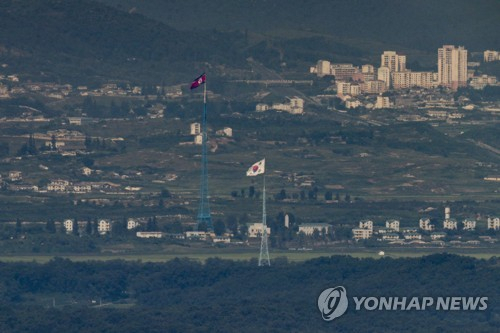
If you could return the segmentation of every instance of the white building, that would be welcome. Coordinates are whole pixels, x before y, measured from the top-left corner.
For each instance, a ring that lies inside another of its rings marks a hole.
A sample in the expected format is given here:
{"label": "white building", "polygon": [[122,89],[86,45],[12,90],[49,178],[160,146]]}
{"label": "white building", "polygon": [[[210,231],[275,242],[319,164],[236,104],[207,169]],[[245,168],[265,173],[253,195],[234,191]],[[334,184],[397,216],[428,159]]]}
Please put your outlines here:
{"label": "white building", "polygon": [[465,87],[467,84],[467,50],[463,47],[456,47],[452,45],[444,45],[443,47],[438,49],[438,79],[440,85],[456,90],[460,87]]}
{"label": "white building", "polygon": [[225,127],[221,130],[216,131],[216,135],[228,137],[232,137],[233,136],[233,132],[232,128],[229,127]]}
{"label": "white building", "polygon": [[185,234],[186,239],[193,240],[206,240],[210,235],[209,233],[202,231],[186,231]]}
{"label": "white building", "polygon": [[311,67],[310,72],[313,73],[317,74],[317,76],[322,77],[327,75],[331,75],[331,64],[329,61],[325,60],[319,60],[316,65],[315,67]]}
{"label": "white building", "polygon": [[194,143],[197,145],[201,145],[203,141],[203,137],[202,134],[197,134],[199,135],[194,136]]}
{"label": "white building", "polygon": [[373,221],[369,220],[363,220],[359,222],[359,228],[368,229],[373,230]]}
{"label": "white building", "polygon": [[392,241],[399,240],[399,235],[396,233],[386,233],[382,235],[382,240],[388,241]]}
{"label": "white building", "polygon": [[349,109],[354,109],[364,105],[358,100],[356,99],[347,99],[345,103],[346,108]]}
{"label": "white building", "polygon": [[384,92],[387,90],[386,83],[387,82],[376,80],[366,80],[366,81],[362,83],[360,87],[362,92],[368,94],[379,94]]}
{"label": "white building", "polygon": [[340,97],[346,96],[348,95],[353,96],[357,96],[361,94],[361,87],[359,84],[341,81],[337,81],[336,83],[337,89],[337,95]]}
{"label": "white building", "polygon": [[433,231],[435,228],[435,226],[431,224],[431,222],[429,218],[421,218],[419,221],[419,225],[420,229],[427,231]]}
{"label": "white building", "polygon": [[385,88],[388,89],[390,88],[391,84],[391,73],[389,68],[385,67],[379,67],[377,71],[377,80],[382,81],[385,83]]}
{"label": "white building", "polygon": [[433,88],[438,85],[434,79],[435,73],[429,72],[418,72],[407,71],[403,72],[395,72],[391,74],[391,80],[393,89],[405,89],[415,87],[429,88]]}
{"label": "white building", "polygon": [[500,230],[500,218],[498,217],[489,217],[487,221],[487,228],[490,229],[496,230]]}
{"label": "white building", "polygon": [[212,239],[213,243],[218,243],[229,244],[231,242],[231,238],[226,236],[217,236]]}
{"label": "white building", "polygon": [[66,231],[66,233],[72,233],[73,231],[73,221],[72,219],[68,219],[64,221],[63,224]]}
{"label": "white building", "polygon": [[93,170],[87,167],[83,167],[81,170],[82,174],[86,176],[90,176],[91,175]]}
{"label": "white building", "polygon": [[269,106],[266,104],[262,103],[258,103],[256,106],[256,111],[260,112],[267,111],[269,110]]}
{"label": "white building", "polygon": [[315,231],[318,231],[321,236],[323,233],[328,234],[330,233],[331,225],[326,223],[304,223],[300,225],[299,226],[298,233],[302,232],[306,235],[310,236],[311,234],[312,236]]}
{"label": "white building", "polygon": [[9,174],[9,180],[12,181],[17,181],[22,180],[22,172],[20,171],[10,171]]}
{"label": "white building", "polygon": [[[259,222],[257,223],[247,224],[248,230],[248,237],[251,238],[261,237],[263,230],[263,224]],[[266,227],[267,234],[268,236],[271,234],[271,230],[270,227]]]}
{"label": "white building", "polygon": [[457,221],[453,219],[445,219],[443,223],[443,228],[445,229],[452,230],[456,230],[457,228]]}
{"label": "white building", "polygon": [[496,85],[498,84],[497,77],[495,76],[482,75],[476,77],[476,76],[471,79],[469,85],[470,86],[475,89],[478,90],[484,89],[486,86],[491,85]]}
{"label": "white building", "polygon": [[362,228],[354,228],[353,230],[352,228],[353,238],[356,240],[364,239],[368,239],[371,238],[373,234],[373,230],[372,229]]}
{"label": "white building", "polygon": [[377,96],[377,99],[374,108],[376,109],[380,109],[389,108],[393,105],[392,104],[390,101],[389,97],[381,96]]}
{"label": "white building", "polygon": [[145,231],[140,231],[135,233],[138,238],[161,238],[163,237],[163,233],[162,232],[154,231],[149,232]]}
{"label": "white building", "polygon": [[334,77],[335,75],[335,80],[347,80],[352,78],[355,74],[359,72],[359,68],[355,67],[351,64],[341,63],[337,63],[339,64],[331,64],[331,73]]}
{"label": "white building", "polygon": [[496,61],[500,60],[500,52],[496,51],[495,51],[488,50],[484,51],[484,62],[489,62]]}
{"label": "white building", "polygon": [[71,184],[69,181],[60,179],[55,179],[57,180],[52,180],[47,186],[47,191],[60,192],[65,192],[67,189]]}
{"label": "white building", "polygon": [[432,232],[430,236],[432,240],[438,240],[446,237],[447,235],[446,233],[442,232]]}
{"label": "white building", "polygon": [[375,77],[374,66],[370,64],[366,64],[361,66],[361,72],[363,75],[365,83],[367,81],[371,81],[375,80]]}
{"label": "white building", "polygon": [[136,228],[140,226],[140,224],[137,220],[129,218],[127,221],[127,230],[131,230]]}
{"label": "white building", "polygon": [[476,227],[476,221],[471,219],[464,219],[466,220],[462,221],[463,226],[463,230],[474,231]]}
{"label": "white building", "polygon": [[108,220],[102,219],[98,221],[98,230],[99,234],[103,235],[111,231],[111,224]]}
{"label": "white building", "polygon": [[389,228],[397,232],[399,232],[400,228],[400,221],[392,219],[386,221],[386,228]]}
{"label": "white building", "polygon": [[201,132],[201,124],[199,123],[192,123],[190,126],[190,135],[199,135]]}
{"label": "white building", "polygon": [[408,240],[420,240],[422,239],[422,235],[418,233],[405,233],[404,236],[405,239]]}

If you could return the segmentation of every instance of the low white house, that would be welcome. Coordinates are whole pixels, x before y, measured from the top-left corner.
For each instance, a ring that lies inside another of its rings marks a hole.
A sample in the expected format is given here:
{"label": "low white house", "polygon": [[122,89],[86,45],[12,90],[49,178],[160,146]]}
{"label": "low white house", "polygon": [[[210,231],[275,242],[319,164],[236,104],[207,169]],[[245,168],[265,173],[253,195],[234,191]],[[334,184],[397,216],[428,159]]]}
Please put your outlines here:
{"label": "low white house", "polygon": [[442,232],[432,232],[430,236],[432,240],[438,240],[446,237],[447,235],[446,233]]}
{"label": "low white house", "polygon": [[162,238],[163,234],[162,232],[154,231],[150,232],[144,231],[140,231],[135,233],[138,238]]}
{"label": "low white house", "polygon": [[[263,224],[259,222],[260,223],[257,223],[247,224],[248,230],[248,237],[251,238],[261,237],[261,236],[263,232]],[[266,227],[267,235],[271,235],[271,231],[270,227]]]}
{"label": "low white house", "polygon": [[387,233],[382,236],[382,240],[388,241],[392,241],[397,240],[399,239],[399,235],[396,233]]}
{"label": "low white house", "polygon": [[325,234],[329,234],[331,229],[331,225],[326,223],[304,223],[300,225],[299,226],[298,233],[302,232],[306,235],[313,235],[314,231],[318,231],[321,236],[324,230]]}
{"label": "low white house", "polygon": [[452,230],[456,230],[457,228],[457,221],[453,219],[445,219],[443,223],[443,228],[445,229]]}
{"label": "low white house", "polygon": [[403,235],[406,240],[420,240],[422,239],[422,235],[417,233],[407,233]]}
{"label": "low white house", "polygon": [[138,221],[130,218],[127,221],[127,230],[131,230],[136,228],[141,224]]}
{"label": "low white house", "polygon": [[476,227],[476,221],[471,219],[464,219],[466,220],[462,221],[463,226],[463,230],[472,231],[474,231]]}

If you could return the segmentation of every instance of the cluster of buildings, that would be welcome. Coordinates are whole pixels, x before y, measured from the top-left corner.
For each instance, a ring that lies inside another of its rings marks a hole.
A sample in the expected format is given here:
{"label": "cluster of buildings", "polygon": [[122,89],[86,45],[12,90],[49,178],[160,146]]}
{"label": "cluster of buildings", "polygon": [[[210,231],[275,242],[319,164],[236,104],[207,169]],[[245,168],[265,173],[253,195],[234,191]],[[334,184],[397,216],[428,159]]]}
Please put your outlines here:
{"label": "cluster of buildings", "polygon": [[[194,137],[194,144],[199,145],[203,144],[202,143],[202,139],[203,139],[201,131],[202,131],[201,124],[197,122],[190,124],[190,135]],[[228,127],[223,127],[225,128],[216,131],[216,136],[222,137],[226,137],[230,138],[233,137],[233,132],[232,128]]]}
{"label": "cluster of buildings", "polygon": [[293,114],[302,114],[304,111],[304,100],[296,96],[292,97],[287,97],[288,102],[282,103],[274,103],[270,105],[264,103],[260,103],[256,105],[256,111],[261,112],[271,110],[287,112]]}
{"label": "cluster of buildings", "polygon": [[[365,240],[375,237],[379,240],[384,241],[400,243],[405,242],[422,241],[426,238],[432,241],[439,241],[448,236],[449,236],[449,231],[458,230],[458,224],[457,220],[450,218],[450,209],[445,207],[445,218],[440,232],[436,230],[436,226],[432,224],[429,218],[423,218],[419,220],[419,227],[400,228],[400,221],[392,219],[385,222],[385,227],[375,227],[372,220],[363,220],[359,222],[359,228],[352,228],[353,239],[358,240]],[[500,230],[500,217],[489,217],[487,220],[487,229],[494,230]],[[476,227],[477,221],[473,219],[464,219],[462,222],[462,230],[467,231],[475,231]],[[487,241],[493,241],[489,237]]]}
{"label": "cluster of buildings", "polygon": [[[425,71],[412,71],[406,67],[407,61],[406,56],[393,51],[385,51],[381,56],[380,66],[376,68],[370,64],[365,64],[360,67],[349,64],[336,64],[326,60],[319,60],[316,65],[310,68],[310,72],[320,76],[335,76],[337,96],[344,100],[347,108],[353,108],[361,106],[361,102],[355,99],[356,96],[364,94],[381,94],[391,89],[395,90],[413,88],[421,88],[430,89],[442,86],[456,91],[459,87],[466,87],[468,84],[475,89],[483,89],[486,85],[498,85],[496,77],[487,75],[475,76],[474,67],[479,67],[479,63],[468,62],[468,52],[463,46],[446,45],[438,49],[437,64],[437,72]],[[390,100],[381,97],[370,108],[385,108],[391,106]],[[498,60],[498,51],[485,51],[484,55],[485,61],[493,61]]]}

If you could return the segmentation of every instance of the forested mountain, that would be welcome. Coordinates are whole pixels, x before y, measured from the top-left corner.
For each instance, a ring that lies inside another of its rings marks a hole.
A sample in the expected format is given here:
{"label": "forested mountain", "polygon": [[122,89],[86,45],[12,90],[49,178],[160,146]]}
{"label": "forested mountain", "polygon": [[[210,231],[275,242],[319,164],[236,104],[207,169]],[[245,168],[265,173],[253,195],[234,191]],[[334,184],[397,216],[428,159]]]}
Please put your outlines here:
{"label": "forested mountain", "polygon": [[[359,259],[343,256],[324,257],[300,263],[288,263],[283,260],[275,260],[270,267],[257,267],[256,261],[236,262],[210,258],[203,264],[185,259],[178,259],[165,263],[145,263],[120,261],[102,262],[74,262],[57,258],[46,264],[24,263],[0,263],[0,331],[5,332],[249,332],[468,332],[494,332],[500,324],[498,271],[498,259],[493,258],[488,261],[452,255],[438,254],[421,258],[405,259]],[[323,321],[317,305],[318,296],[326,287],[345,286],[348,298],[357,297],[488,297],[487,309],[472,311],[439,311],[435,309],[404,311],[377,311],[357,310],[351,302],[345,315],[330,322]]]}
{"label": "forested mountain", "polygon": [[80,82],[86,78],[110,77],[161,81],[181,72],[197,75],[199,70],[192,68],[197,65],[202,66],[206,62],[216,63],[220,61],[226,63],[232,63],[239,60],[232,52],[235,41],[242,38],[238,34],[204,33],[181,32],[162,23],[156,22],[137,14],[129,14],[92,1],[64,1],[56,0],[40,1],[32,0],[12,1],[0,1],[0,61],[8,64],[11,71],[15,71],[35,76],[39,73],[42,78],[52,79],[61,77]]}
{"label": "forested mountain", "polygon": [[125,10],[133,10],[183,30],[203,30],[212,29],[249,31],[290,38],[306,32],[355,39],[359,42],[368,41],[398,45],[402,47],[434,51],[443,44],[462,44],[473,50],[480,50],[498,47],[500,40],[498,32],[500,21],[500,2],[496,0],[414,0],[410,1],[390,0],[279,0],[228,1],[224,0],[203,1],[194,0],[98,0]]}

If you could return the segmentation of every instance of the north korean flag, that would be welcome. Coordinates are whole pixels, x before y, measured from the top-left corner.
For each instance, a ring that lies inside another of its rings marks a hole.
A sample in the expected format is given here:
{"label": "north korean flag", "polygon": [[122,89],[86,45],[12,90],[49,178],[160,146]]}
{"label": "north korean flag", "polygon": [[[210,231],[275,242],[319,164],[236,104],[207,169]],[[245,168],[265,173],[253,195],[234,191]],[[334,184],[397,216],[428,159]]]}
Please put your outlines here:
{"label": "north korean flag", "polygon": [[204,73],[201,75],[193,81],[190,87],[190,89],[194,89],[198,87],[206,82],[206,74]]}

